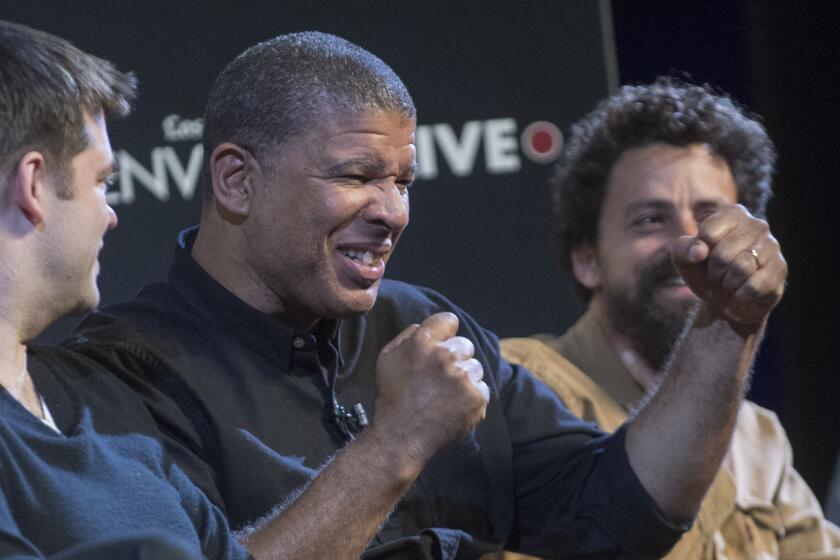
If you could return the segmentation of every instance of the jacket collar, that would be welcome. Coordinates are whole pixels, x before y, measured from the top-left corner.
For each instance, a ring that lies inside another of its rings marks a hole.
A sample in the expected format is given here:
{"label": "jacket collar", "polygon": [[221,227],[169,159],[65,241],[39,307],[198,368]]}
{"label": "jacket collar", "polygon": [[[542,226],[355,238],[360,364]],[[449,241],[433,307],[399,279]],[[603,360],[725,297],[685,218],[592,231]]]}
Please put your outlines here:
{"label": "jacket collar", "polygon": [[627,410],[633,409],[644,396],[645,391],[633,378],[613,347],[607,335],[605,328],[592,310],[588,310],[569,330],[552,344],[560,353],[586,374],[612,398]]}

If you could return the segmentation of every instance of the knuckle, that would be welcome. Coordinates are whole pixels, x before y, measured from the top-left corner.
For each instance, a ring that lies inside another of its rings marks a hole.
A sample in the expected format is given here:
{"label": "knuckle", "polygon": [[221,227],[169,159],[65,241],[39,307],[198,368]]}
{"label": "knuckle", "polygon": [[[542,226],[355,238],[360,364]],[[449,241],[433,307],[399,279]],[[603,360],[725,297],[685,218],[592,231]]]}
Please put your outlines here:
{"label": "knuckle", "polygon": [[762,296],[768,296],[775,297],[775,295],[779,293],[779,291],[784,289],[783,286],[783,282],[772,279],[762,281],[760,288],[760,292]]}
{"label": "knuckle", "polygon": [[439,364],[444,367],[450,367],[454,366],[457,362],[457,356],[450,348],[446,347],[439,347],[438,351],[434,352],[434,354]]}
{"label": "knuckle", "polygon": [[728,210],[734,214],[748,218],[754,219],[752,213],[742,204],[738,203],[731,206]]}
{"label": "knuckle", "polygon": [[731,224],[728,222],[723,220],[719,220],[707,225],[709,226],[699,233],[700,237],[712,248],[717,248],[723,242],[726,235],[731,228]]}
{"label": "knuckle", "polygon": [[458,336],[454,338],[463,353],[466,355],[473,356],[475,349],[472,341],[465,337]]}
{"label": "knuckle", "polygon": [[479,361],[473,358],[469,360],[468,359],[469,369],[474,375],[475,379],[479,381],[483,379],[484,373],[483,367]]}
{"label": "knuckle", "polygon": [[729,255],[730,252],[724,248],[718,246],[710,255],[708,261],[708,265],[710,272],[719,272],[726,268],[732,263],[734,255]]}
{"label": "knuckle", "polygon": [[735,266],[734,268],[735,272],[745,276],[749,275],[750,271],[756,271],[756,259],[752,254],[743,252],[736,255]]}
{"label": "knuckle", "polygon": [[430,345],[434,343],[430,327],[424,324],[419,326],[410,336],[409,339],[412,343],[421,347]]}
{"label": "knuckle", "polygon": [[744,284],[744,292],[747,297],[753,299],[758,298],[767,293],[772,293],[772,289],[768,290],[764,280],[757,279],[752,279]]}
{"label": "knuckle", "polygon": [[735,295],[735,299],[745,305],[756,298],[756,296],[752,287],[744,283],[737,291]]}
{"label": "knuckle", "polygon": [[699,237],[708,243],[714,244],[718,241],[719,233],[718,221],[715,216],[711,216],[699,224],[697,235]]}
{"label": "knuckle", "polygon": [[725,288],[730,289],[736,289],[748,279],[748,273],[740,267],[732,267],[728,272],[725,279],[726,284]]}

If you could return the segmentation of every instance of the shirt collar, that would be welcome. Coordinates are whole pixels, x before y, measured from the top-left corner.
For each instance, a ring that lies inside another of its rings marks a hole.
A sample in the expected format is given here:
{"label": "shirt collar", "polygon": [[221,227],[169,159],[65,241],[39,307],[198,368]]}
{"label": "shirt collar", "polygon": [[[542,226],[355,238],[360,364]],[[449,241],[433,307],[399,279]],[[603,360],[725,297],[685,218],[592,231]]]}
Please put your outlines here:
{"label": "shirt collar", "polygon": [[219,283],[192,257],[191,252],[199,227],[195,226],[184,230],[179,234],[173,263],[169,276],[169,282],[180,295],[200,314],[217,328],[224,331],[261,355],[279,363],[286,370],[291,369],[296,352],[310,352],[322,344],[329,343],[338,337],[339,320],[321,320],[311,333],[294,327],[278,319],[253,308]]}
{"label": "shirt collar", "polygon": [[568,331],[556,341],[555,345],[559,352],[586,374],[612,398],[629,411],[636,406],[645,393],[643,388],[635,381],[610,342],[605,329],[592,310],[588,310]]}

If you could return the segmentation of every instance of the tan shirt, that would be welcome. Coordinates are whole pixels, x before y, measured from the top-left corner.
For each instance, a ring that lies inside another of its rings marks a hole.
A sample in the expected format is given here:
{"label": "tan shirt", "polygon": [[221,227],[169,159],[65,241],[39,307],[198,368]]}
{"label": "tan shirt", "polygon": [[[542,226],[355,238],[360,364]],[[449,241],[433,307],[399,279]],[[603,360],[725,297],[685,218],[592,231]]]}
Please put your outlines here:
{"label": "tan shirt", "polygon": [[[818,501],[792,465],[792,451],[784,431],[774,413],[747,401],[742,405],[729,452],[702,505],[693,527],[665,558],[670,559],[736,560],[749,559],[795,559],[799,560],[840,559],[840,529],[824,519]],[[563,337],[541,335],[532,338],[506,339],[501,342],[502,353],[509,361],[523,365],[554,390],[572,412],[584,419],[596,422],[607,431],[613,431],[625,421],[630,410],[645,394],[624,366],[594,314],[588,312]],[[518,554],[504,553],[505,560],[529,558]]]}

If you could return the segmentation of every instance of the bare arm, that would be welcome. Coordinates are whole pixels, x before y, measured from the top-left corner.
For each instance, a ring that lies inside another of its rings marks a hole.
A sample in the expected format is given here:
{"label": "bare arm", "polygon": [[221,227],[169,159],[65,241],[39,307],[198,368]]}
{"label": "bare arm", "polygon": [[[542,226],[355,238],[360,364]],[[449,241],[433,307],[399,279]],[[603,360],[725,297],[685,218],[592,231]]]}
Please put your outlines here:
{"label": "bare arm", "polygon": [[440,313],[430,317],[420,325],[411,325],[383,349],[377,364],[378,393],[374,421],[359,438],[339,453],[289,506],[276,513],[240,539],[256,558],[311,560],[327,558],[338,560],[358,558],[394,505],[437,452],[465,434],[484,417],[488,394],[480,364],[473,357],[473,345],[464,338],[455,337],[459,320],[450,313]]}
{"label": "bare arm", "polygon": [[629,460],[637,476],[665,514],[677,519],[686,519],[695,514],[727,451],[738,409],[768,315],[782,296],[787,269],[778,245],[764,221],[754,218],[739,205],[718,212],[701,222],[697,236],[680,238],[672,248],[672,256],[688,284],[702,301],[699,311],[675,352],[667,375],[658,391],[631,423],[626,441]]}

